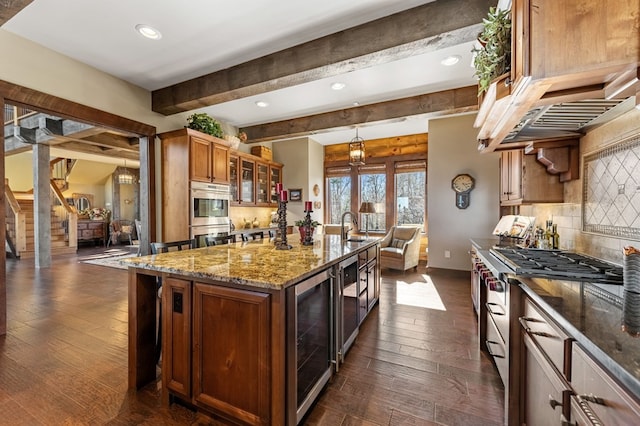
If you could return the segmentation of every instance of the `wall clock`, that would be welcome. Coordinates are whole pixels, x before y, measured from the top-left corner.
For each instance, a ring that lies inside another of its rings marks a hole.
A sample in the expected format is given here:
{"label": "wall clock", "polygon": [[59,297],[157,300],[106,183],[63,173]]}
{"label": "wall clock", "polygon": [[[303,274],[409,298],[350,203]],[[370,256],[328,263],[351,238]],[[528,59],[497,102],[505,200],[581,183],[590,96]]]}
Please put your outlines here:
{"label": "wall clock", "polygon": [[475,183],[475,179],[468,174],[457,174],[452,180],[452,188],[456,194],[455,202],[456,206],[460,209],[465,209],[469,206],[470,202],[470,193],[473,188],[474,190]]}

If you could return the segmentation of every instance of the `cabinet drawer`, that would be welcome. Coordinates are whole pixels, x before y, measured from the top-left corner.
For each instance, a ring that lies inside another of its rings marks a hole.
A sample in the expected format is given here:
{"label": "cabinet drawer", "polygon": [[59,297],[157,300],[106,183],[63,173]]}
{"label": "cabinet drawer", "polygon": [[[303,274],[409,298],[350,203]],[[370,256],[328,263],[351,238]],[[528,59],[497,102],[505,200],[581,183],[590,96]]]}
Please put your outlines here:
{"label": "cabinet drawer", "polygon": [[524,331],[541,349],[559,373],[568,378],[570,372],[568,358],[571,343],[572,339],[562,331],[536,306],[529,299],[525,299],[524,306],[524,316],[520,318],[520,323]]}
{"label": "cabinet drawer", "polygon": [[493,291],[487,291],[487,301],[485,305],[487,312],[487,317],[493,321],[504,342],[508,345],[509,337],[509,316],[505,305],[502,300],[501,295],[497,294]]}
{"label": "cabinet drawer", "polygon": [[487,339],[485,343],[487,350],[494,360],[499,373],[504,385],[508,384],[508,356],[505,343],[490,315],[487,315]]}
{"label": "cabinet drawer", "polygon": [[572,351],[572,364],[571,383],[576,396],[576,402],[582,400],[583,411],[591,410],[601,420],[602,424],[611,425],[626,425],[637,424],[640,417],[640,405],[621,387],[594,361],[578,345],[574,345]]}

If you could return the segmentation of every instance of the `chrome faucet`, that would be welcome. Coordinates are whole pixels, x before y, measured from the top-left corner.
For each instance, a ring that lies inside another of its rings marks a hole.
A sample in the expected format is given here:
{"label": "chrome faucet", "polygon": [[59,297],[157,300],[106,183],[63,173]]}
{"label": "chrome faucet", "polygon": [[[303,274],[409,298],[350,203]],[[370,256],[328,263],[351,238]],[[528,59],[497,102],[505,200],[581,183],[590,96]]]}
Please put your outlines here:
{"label": "chrome faucet", "polygon": [[342,214],[341,221],[341,241],[344,241],[348,239],[348,237],[349,229],[345,229],[345,216],[350,215],[352,220],[352,224],[356,226],[357,226],[357,217],[354,213],[350,211],[347,211]]}

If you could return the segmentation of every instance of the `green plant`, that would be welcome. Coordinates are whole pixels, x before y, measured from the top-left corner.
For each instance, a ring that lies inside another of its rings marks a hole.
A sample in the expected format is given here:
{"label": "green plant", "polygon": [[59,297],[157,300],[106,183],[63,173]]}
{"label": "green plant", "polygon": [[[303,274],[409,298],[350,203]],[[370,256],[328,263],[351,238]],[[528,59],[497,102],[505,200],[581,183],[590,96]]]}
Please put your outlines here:
{"label": "green plant", "polygon": [[187,127],[196,130],[219,138],[223,138],[223,132],[220,123],[216,120],[205,113],[195,113],[187,118]]}
{"label": "green plant", "polygon": [[471,51],[475,54],[474,60],[475,74],[478,78],[478,97],[489,88],[492,80],[510,70],[511,60],[511,19],[509,10],[498,10],[494,7],[491,7],[487,17],[483,19],[483,31],[479,34],[478,39],[482,48],[475,48]]}

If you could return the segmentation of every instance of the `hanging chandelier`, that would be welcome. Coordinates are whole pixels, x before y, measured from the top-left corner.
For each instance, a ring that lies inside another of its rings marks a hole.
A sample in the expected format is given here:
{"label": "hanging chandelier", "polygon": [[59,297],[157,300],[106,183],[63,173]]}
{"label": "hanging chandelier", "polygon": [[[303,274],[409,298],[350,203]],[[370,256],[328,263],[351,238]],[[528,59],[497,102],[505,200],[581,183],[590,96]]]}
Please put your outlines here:
{"label": "hanging chandelier", "polygon": [[356,137],[352,139],[349,145],[349,164],[353,166],[359,166],[365,164],[365,147],[364,140],[358,136],[358,129],[356,126]]}
{"label": "hanging chandelier", "polygon": [[126,166],[126,161],[125,159],[124,166],[124,170],[121,170],[118,175],[118,183],[121,184],[130,185],[134,183],[135,179],[134,174],[130,173]]}

